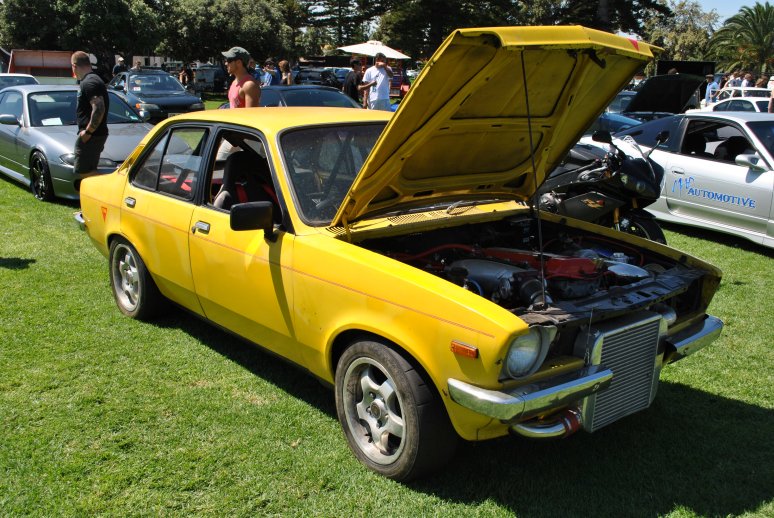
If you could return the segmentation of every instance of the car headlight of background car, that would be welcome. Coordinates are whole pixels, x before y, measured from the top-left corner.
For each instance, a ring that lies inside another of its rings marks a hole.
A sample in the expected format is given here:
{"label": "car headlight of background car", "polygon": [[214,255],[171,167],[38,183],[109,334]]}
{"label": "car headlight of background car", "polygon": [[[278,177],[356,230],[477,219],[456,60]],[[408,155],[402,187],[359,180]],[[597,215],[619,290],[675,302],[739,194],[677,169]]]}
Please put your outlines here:
{"label": "car headlight of background car", "polygon": [[556,336],[558,329],[554,326],[532,326],[527,333],[514,339],[509,348],[506,358],[504,371],[507,376],[513,378],[521,378],[533,374],[542,364],[547,354],[550,345]]}
{"label": "car headlight of background car", "polygon": [[189,109],[192,111],[197,111],[206,109],[204,103],[200,102],[198,103],[191,104]]}
{"label": "car headlight of background car", "polygon": [[[74,166],[75,155],[72,153],[67,153],[69,154],[64,154],[59,157],[62,162],[63,163],[69,166]],[[115,168],[117,163],[112,160],[105,158],[100,158],[98,163],[98,167],[104,167]]]}
{"label": "car headlight of background car", "polygon": [[146,103],[136,103],[135,106],[138,110],[145,111],[157,111],[161,109],[158,104]]}

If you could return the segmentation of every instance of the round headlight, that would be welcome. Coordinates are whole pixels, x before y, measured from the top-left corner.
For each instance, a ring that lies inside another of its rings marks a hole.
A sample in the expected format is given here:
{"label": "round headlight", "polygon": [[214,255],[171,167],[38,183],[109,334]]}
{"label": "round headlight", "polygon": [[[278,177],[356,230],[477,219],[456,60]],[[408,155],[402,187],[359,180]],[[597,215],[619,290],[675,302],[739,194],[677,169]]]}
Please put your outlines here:
{"label": "round headlight", "polygon": [[518,337],[512,342],[507,355],[505,365],[506,373],[513,378],[519,378],[533,374],[542,364],[547,354],[550,345],[556,335],[557,329],[553,326],[535,326],[530,328],[527,334]]}

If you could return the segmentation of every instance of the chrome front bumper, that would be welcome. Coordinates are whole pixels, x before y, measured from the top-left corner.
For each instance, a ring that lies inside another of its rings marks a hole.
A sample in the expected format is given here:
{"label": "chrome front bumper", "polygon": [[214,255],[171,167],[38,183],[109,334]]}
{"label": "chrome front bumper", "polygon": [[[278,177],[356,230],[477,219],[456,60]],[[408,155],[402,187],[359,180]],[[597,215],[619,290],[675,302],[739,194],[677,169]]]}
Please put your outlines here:
{"label": "chrome front bumper", "polygon": [[[456,379],[448,379],[448,388],[451,399],[462,406],[480,414],[509,423],[515,423],[526,420],[553,409],[560,409],[607,388],[614,378],[614,372],[603,365],[589,365],[575,372],[558,376],[504,391],[484,389]],[[713,341],[720,335],[723,325],[719,319],[708,315],[704,321],[672,336],[663,337],[663,342],[666,346],[667,361],[675,361],[696,352]]]}

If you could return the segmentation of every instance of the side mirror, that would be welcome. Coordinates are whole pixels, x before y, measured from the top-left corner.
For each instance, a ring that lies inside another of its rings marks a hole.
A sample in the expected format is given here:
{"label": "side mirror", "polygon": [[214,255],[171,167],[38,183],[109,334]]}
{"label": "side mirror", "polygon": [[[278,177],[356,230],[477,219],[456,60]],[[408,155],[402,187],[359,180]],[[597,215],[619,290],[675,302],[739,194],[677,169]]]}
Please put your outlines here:
{"label": "side mirror", "polygon": [[15,116],[11,114],[1,114],[0,117],[0,124],[7,125],[21,126],[20,125],[20,123],[16,116]]}
{"label": "side mirror", "polygon": [[594,132],[592,136],[592,140],[603,143],[612,144],[612,138],[608,131],[599,130]]}
{"label": "side mirror", "polygon": [[272,240],[274,228],[273,215],[273,206],[271,202],[263,201],[258,202],[253,202],[241,203],[233,205],[230,210],[230,226],[232,230],[237,231],[255,230],[262,229],[268,239]]}
{"label": "side mirror", "polygon": [[765,172],[769,170],[765,165],[761,158],[758,154],[740,154],[735,157],[735,163],[738,165],[749,168],[756,172]]}

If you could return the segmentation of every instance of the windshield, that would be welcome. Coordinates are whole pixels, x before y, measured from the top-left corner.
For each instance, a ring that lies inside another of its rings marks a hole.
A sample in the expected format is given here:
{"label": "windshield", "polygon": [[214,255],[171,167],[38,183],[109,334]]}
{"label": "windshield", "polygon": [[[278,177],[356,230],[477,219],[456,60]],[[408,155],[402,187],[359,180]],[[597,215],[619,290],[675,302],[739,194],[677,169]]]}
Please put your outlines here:
{"label": "windshield", "polygon": [[185,89],[178,80],[167,74],[138,74],[129,76],[128,85],[128,91],[134,93],[175,93],[177,92],[184,93]]}
{"label": "windshield", "polygon": [[22,85],[34,84],[38,84],[37,80],[33,77],[29,76],[0,76],[0,89],[11,86]]}
{"label": "windshield", "polygon": [[301,217],[306,223],[315,226],[329,225],[345,196],[382,131],[386,123],[377,123],[364,125],[325,126],[295,130],[284,133],[280,140],[281,149],[288,173],[297,207]]}
{"label": "windshield", "polygon": [[762,143],[770,155],[774,155],[774,120],[769,120],[763,121],[748,122],[747,125]]}
{"label": "windshield", "polygon": [[360,108],[360,105],[349,97],[339,91],[318,89],[306,89],[302,88],[294,89],[291,87],[282,91],[287,106],[316,106],[339,107]]}
{"label": "windshield", "polygon": [[[38,92],[29,95],[28,102],[30,125],[34,127],[55,126],[70,126],[76,124],[76,115],[77,93],[76,89],[66,91]],[[138,114],[125,102],[119,97],[111,92],[109,92],[108,124],[131,123],[141,123],[142,121]]]}

